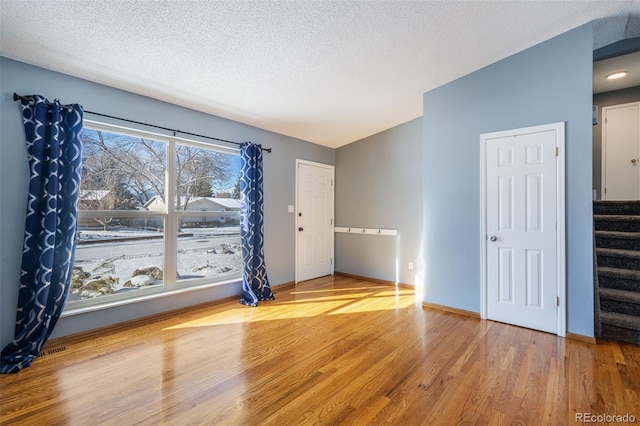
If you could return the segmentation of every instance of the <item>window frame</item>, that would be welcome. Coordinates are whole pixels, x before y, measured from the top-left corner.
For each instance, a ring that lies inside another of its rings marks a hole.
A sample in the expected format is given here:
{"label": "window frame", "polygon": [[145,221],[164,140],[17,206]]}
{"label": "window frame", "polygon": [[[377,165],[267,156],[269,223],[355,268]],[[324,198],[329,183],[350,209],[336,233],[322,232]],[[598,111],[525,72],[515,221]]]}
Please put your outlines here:
{"label": "window frame", "polygon": [[173,200],[165,203],[164,210],[78,210],[78,221],[82,218],[105,218],[109,217],[126,218],[164,218],[163,241],[163,285],[138,288],[136,291],[71,301],[67,301],[62,316],[70,315],[117,306],[170,295],[238,282],[242,279],[242,272],[238,272],[236,276],[227,277],[217,280],[207,277],[181,280],[177,278],[178,264],[178,239],[179,221],[185,218],[197,218],[202,219],[205,215],[209,220],[224,216],[240,219],[240,211],[206,211],[194,210],[176,211],[175,203],[176,144],[228,154],[239,155],[239,149],[216,144],[195,137],[187,138],[134,128],[108,122],[92,120],[84,118],[84,129],[114,133],[137,138],[149,139],[166,145],[165,200]]}

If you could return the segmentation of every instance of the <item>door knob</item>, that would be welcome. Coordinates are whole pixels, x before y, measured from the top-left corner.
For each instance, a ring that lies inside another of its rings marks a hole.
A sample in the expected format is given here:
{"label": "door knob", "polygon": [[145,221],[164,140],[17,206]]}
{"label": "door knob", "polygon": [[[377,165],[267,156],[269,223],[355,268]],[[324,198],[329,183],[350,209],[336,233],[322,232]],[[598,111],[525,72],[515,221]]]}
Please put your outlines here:
{"label": "door knob", "polygon": [[497,236],[493,235],[490,237],[490,241],[494,242],[497,241]]}
{"label": "door knob", "polygon": [[300,227],[299,226],[298,231],[303,231],[303,229],[304,228]]}
{"label": "door knob", "polygon": [[631,163],[634,164],[637,162],[637,159],[631,159]]}

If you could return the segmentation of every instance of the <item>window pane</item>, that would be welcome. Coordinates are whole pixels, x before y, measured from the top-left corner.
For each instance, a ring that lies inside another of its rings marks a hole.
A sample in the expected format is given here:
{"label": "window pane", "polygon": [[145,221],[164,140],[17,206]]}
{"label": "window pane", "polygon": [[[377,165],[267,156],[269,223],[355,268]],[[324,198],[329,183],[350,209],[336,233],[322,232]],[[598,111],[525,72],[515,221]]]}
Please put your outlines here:
{"label": "window pane", "polygon": [[134,210],[143,208],[155,196],[163,198],[165,191],[166,143],[143,138],[90,129],[85,129],[83,133],[83,164],[79,205],[79,210]]}
{"label": "window pane", "polygon": [[[163,235],[164,217],[104,217],[97,221],[83,213],[79,220],[77,244],[75,254],[75,261],[70,293],[68,301],[90,299],[137,291],[141,289],[163,287],[164,249],[164,240]],[[106,227],[101,223],[109,223]]]}
{"label": "window pane", "polygon": [[217,213],[209,213],[204,217],[182,217],[178,240],[177,263],[178,277],[180,283],[190,280],[199,279],[209,279],[209,281],[217,281],[239,276],[242,272],[242,257],[240,241],[239,212],[221,212]]}
{"label": "window pane", "polygon": [[182,214],[180,220],[177,259],[178,280],[181,284],[188,280],[203,279],[217,281],[239,276],[242,271],[242,261],[239,231],[240,217],[239,156],[186,145],[177,144],[175,173],[176,177],[175,211]]}
{"label": "window pane", "polygon": [[239,156],[190,146],[176,144],[176,164],[175,168],[176,184],[175,192],[176,196],[175,203],[175,211],[199,210],[204,211],[209,210],[208,204],[202,205],[198,203],[203,198],[225,198],[240,199],[240,188],[238,179],[239,173]]}

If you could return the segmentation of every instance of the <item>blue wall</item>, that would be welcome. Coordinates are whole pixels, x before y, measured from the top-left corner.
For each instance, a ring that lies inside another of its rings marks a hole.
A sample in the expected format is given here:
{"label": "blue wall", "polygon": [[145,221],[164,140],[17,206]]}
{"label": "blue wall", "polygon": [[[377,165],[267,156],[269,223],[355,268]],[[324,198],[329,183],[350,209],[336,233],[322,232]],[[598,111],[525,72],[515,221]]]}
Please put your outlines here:
{"label": "blue wall", "polygon": [[[78,102],[89,110],[238,141],[250,140],[274,148],[273,153],[265,155],[265,222],[267,267],[272,285],[294,280],[294,216],[287,212],[287,205],[295,203],[295,158],[331,164],[336,164],[336,220],[362,220],[363,226],[382,227],[394,216],[392,211],[385,213],[384,193],[365,191],[368,196],[381,196],[375,212],[363,210],[354,195],[367,182],[350,183],[351,167],[380,178],[379,161],[392,161],[383,166],[384,176],[396,183],[387,186],[384,179],[378,181],[395,198],[397,186],[405,186],[423,202],[423,228],[396,247],[396,254],[402,267],[416,255],[416,268],[424,261],[424,301],[480,312],[480,165],[479,134],[488,132],[561,121],[567,122],[566,151],[568,331],[593,337],[592,218],[591,194],[592,168],[591,130],[592,30],[590,23],[424,94],[424,116],[422,120],[422,146],[412,150],[412,141],[421,128],[417,120],[366,139],[375,146],[372,150],[358,144],[334,150],[227,120],[0,57],[0,206],[0,343],[3,347],[13,336],[28,176],[24,138],[18,105],[11,100],[11,93],[40,94],[52,99],[58,97],[64,103]],[[63,318],[53,336],[60,336],[238,293],[239,285],[234,284]],[[371,259],[349,253],[337,260],[336,270],[392,280],[396,271],[358,268]],[[415,175],[421,181],[411,187],[412,171],[393,177],[398,167],[415,162],[419,157],[412,154],[421,151],[423,171]],[[411,224],[414,211],[403,204],[398,210]],[[336,254],[342,253],[350,246],[336,238]],[[411,282],[412,277],[408,271],[400,271],[400,281]],[[360,154],[369,154],[367,166],[357,163]],[[400,141],[399,150],[393,150],[394,141]],[[424,256],[416,247],[423,242]]]}
{"label": "blue wall", "polygon": [[[51,100],[58,98],[64,103],[78,103],[88,110],[139,121],[240,142],[251,141],[273,148],[273,153],[264,155],[265,219],[265,252],[268,275],[272,285],[294,281],[294,251],[295,223],[293,214],[287,212],[287,205],[295,204],[295,160],[299,158],[334,165],[335,161],[335,150],[181,107],[0,57],[0,112],[1,116],[0,143],[0,259],[0,343],[2,347],[12,339],[15,319],[28,181],[28,170],[23,130],[19,105],[10,98],[13,91],[23,95],[40,94]],[[239,294],[240,285],[235,283],[62,318],[54,331],[54,337],[65,335],[224,297]]]}
{"label": "blue wall", "polygon": [[[336,149],[336,226],[345,227],[384,228],[397,229],[397,237],[336,233],[335,271],[406,284],[415,285],[421,278],[416,276],[420,269],[422,250],[421,230],[422,224],[422,119],[419,118]],[[414,270],[408,270],[408,262],[414,262]]]}
{"label": "blue wall", "polygon": [[592,95],[592,49],[593,37],[591,24],[587,24],[507,58],[424,94],[423,129],[425,278],[424,301],[476,312],[480,312],[480,134],[490,132],[556,122],[566,122],[566,203],[568,320],[567,331],[587,336],[594,336],[593,322],[592,169],[591,99]]}

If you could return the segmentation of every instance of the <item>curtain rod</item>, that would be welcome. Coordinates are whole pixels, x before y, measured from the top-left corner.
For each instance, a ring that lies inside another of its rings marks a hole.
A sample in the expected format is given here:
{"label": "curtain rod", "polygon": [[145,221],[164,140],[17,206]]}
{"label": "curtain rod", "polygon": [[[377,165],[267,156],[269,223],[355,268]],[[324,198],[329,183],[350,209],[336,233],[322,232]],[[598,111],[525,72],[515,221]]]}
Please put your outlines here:
{"label": "curtain rod", "polygon": [[[242,143],[227,140],[179,130],[132,120],[110,115],[109,115],[86,110],[83,112],[103,117],[146,126],[172,132],[175,134],[178,133],[191,136],[232,144],[240,146]],[[31,102],[35,100],[29,96],[21,96],[14,92],[13,97],[13,101],[24,100]],[[263,146],[262,150],[268,153],[272,153],[272,148],[264,148]]]}

